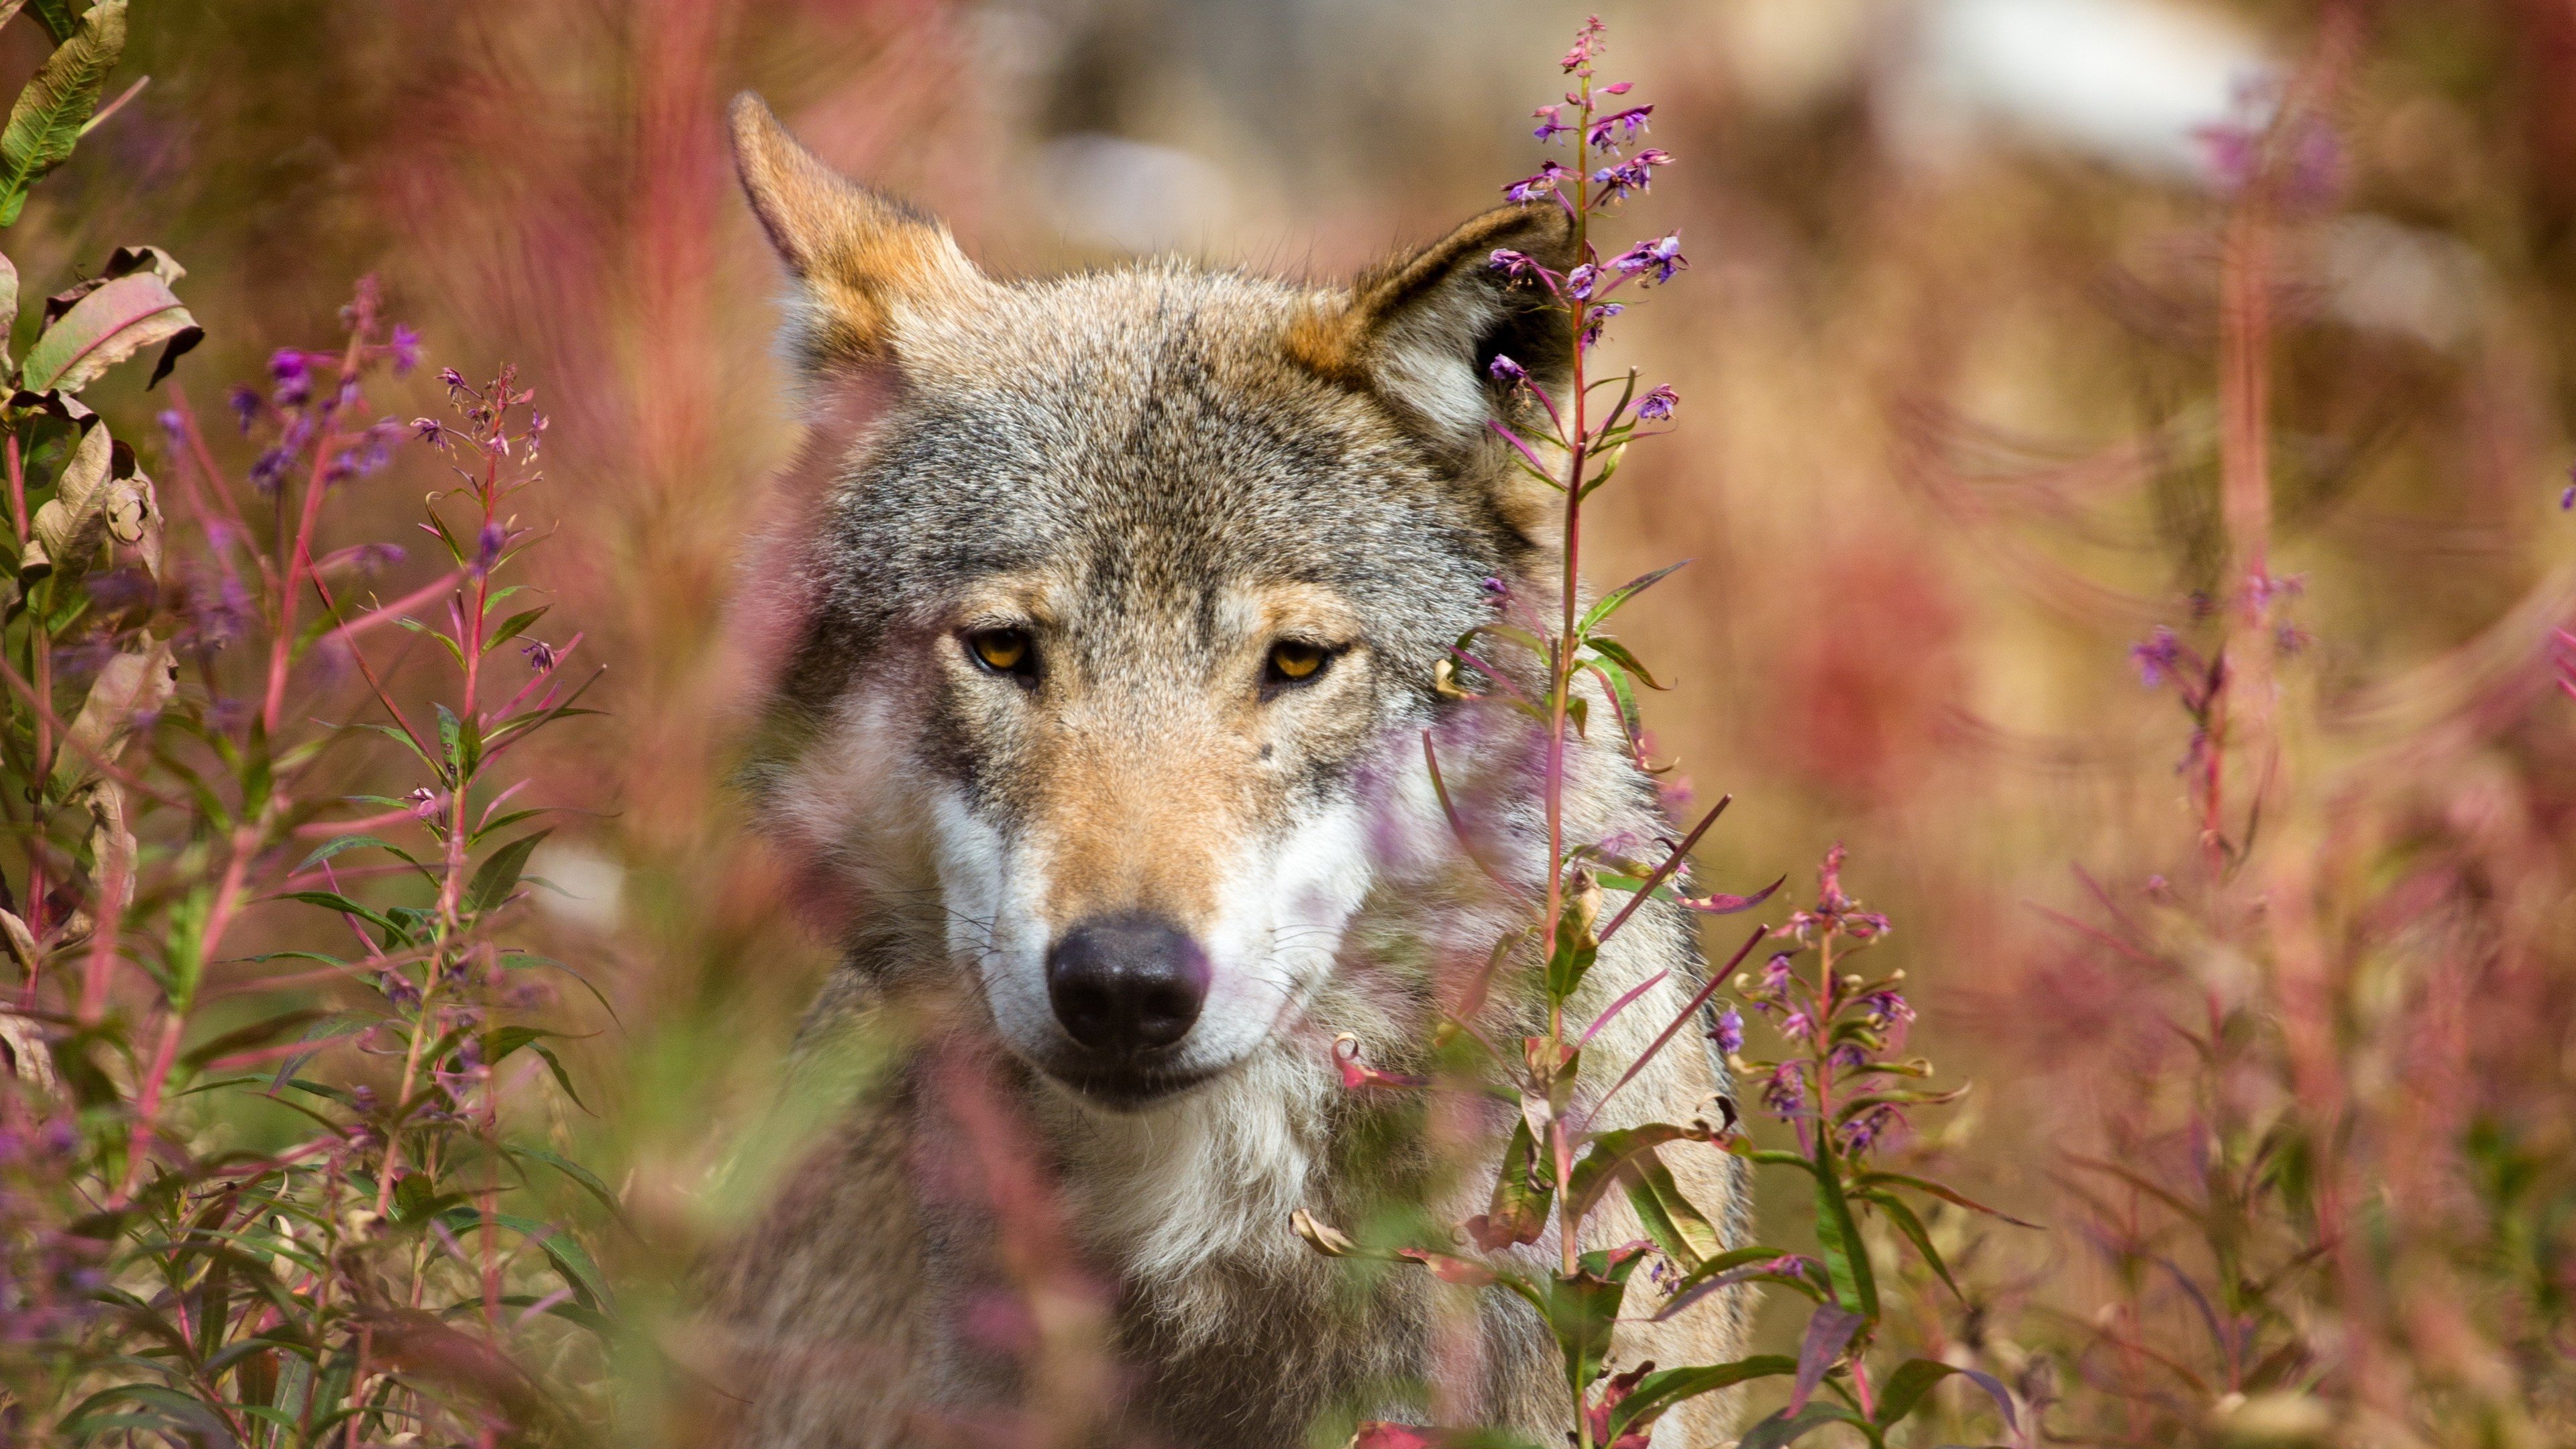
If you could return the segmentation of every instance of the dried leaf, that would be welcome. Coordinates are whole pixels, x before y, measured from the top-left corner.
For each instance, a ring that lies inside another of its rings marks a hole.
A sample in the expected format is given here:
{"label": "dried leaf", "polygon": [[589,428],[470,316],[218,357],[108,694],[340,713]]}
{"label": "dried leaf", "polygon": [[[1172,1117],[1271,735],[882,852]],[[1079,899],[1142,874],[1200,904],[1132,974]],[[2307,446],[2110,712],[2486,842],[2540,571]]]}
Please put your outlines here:
{"label": "dried leaf", "polygon": [[[51,1056],[40,1025],[35,1020],[0,1008],[0,1068],[43,1095],[51,1096],[57,1085]],[[25,932],[24,923],[17,923],[18,932]],[[16,943],[13,937],[11,944],[14,952]]]}
{"label": "dried leaf", "polygon": [[33,391],[79,392],[110,368],[156,342],[167,344],[146,386],[166,376],[179,356],[201,341],[204,333],[163,275],[147,266],[107,280],[78,297],[31,345],[23,366],[21,386]]}
{"label": "dried leaf", "polygon": [[[121,56],[125,43],[126,0],[99,0],[67,37],[56,31],[60,44],[16,98],[4,131],[0,131],[0,227],[16,223],[32,184],[69,157],[82,129],[96,109],[105,80]],[[38,5],[50,28],[55,26],[61,7]]]}
{"label": "dried leaf", "polygon": [[117,910],[121,911],[133,902],[136,886],[137,841],[127,827],[121,789],[113,782],[102,779],[90,782],[73,798],[74,805],[87,810],[93,820],[90,836],[94,874],[104,890],[110,881],[115,884]]}
{"label": "dried leaf", "polygon": [[1319,1252],[1332,1257],[1352,1256],[1359,1251],[1355,1242],[1337,1229],[1316,1219],[1304,1209],[1291,1210],[1291,1225],[1293,1230]]}
{"label": "dried leaf", "polygon": [[138,652],[119,653],[103,667],[64,739],[55,766],[55,782],[68,794],[102,777],[101,764],[115,761],[139,717],[158,712],[175,691],[177,670],[171,644],[161,640]]}
{"label": "dried leaf", "polygon": [[75,574],[84,570],[105,536],[114,453],[113,442],[105,425],[94,423],[84,431],[57,479],[56,497],[43,505],[32,520],[32,536],[18,567],[22,577],[48,567]]}
{"label": "dried leaf", "polygon": [[[0,373],[13,366],[8,353],[8,344],[18,316],[20,287],[19,277],[14,265],[5,255],[0,255]],[[5,25],[7,16],[0,13],[0,25]],[[15,9],[14,5],[0,8]]]}
{"label": "dried leaf", "polygon": [[38,960],[36,943],[32,932],[23,919],[8,910],[0,910],[0,943],[4,943],[9,954],[22,971],[32,976],[37,967]]}

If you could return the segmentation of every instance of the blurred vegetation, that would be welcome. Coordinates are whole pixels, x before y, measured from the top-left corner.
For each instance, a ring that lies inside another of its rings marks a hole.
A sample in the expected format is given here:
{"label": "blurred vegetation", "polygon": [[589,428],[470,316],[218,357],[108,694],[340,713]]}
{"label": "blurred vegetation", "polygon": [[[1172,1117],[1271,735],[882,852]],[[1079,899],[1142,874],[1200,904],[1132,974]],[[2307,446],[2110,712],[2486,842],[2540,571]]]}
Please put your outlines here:
{"label": "blurred vegetation", "polygon": [[[1846,838],[1867,865],[1851,886],[1896,917],[1929,1051],[1979,1083],[1964,1122],[1916,1148],[2052,1230],[2037,1247],[1933,1220],[1968,1294],[1925,1288],[1911,1327],[1928,1353],[1991,1370],[2070,1442],[2548,1445],[2569,1439],[2576,1036],[2576,703],[2552,687],[2551,631],[2576,617],[2576,522],[2559,509],[2576,390],[2576,14],[2546,0],[2246,0],[2175,7],[2283,77],[2305,77],[2330,146],[2310,198],[2269,218],[2258,429],[2229,433],[2222,292],[2233,198],[2207,168],[2148,161],[1993,97],[2026,94],[1959,60],[1963,19],[2015,10],[1999,0],[1702,0],[1604,7],[1679,166],[1637,220],[1685,236],[1697,266],[1625,334],[1626,353],[1687,398],[1693,428],[1604,499],[1596,579],[1696,556],[1630,632],[1681,687],[1647,704],[1660,753],[1737,803],[1711,870],[1764,880]],[[188,308],[209,333],[177,379],[198,397],[261,372],[273,345],[322,336],[360,273],[470,377],[514,360],[552,403],[546,521],[579,544],[532,557],[560,630],[609,663],[596,720],[518,757],[548,800],[584,808],[531,867],[568,888],[531,927],[548,953],[592,965],[616,1017],[571,1003],[569,1064],[597,1115],[566,1114],[556,1144],[611,1184],[632,1229],[578,1218],[635,1329],[609,1362],[620,1442],[693,1442],[676,1265],[746,1212],[811,1115],[778,1109],[783,1052],[829,954],[797,921],[789,869],[746,836],[723,780],[768,644],[729,613],[794,439],[770,337],[773,273],[724,171],[721,102],[754,85],[830,160],[950,216],[969,250],[1005,272],[1111,260],[1126,243],[1086,202],[1112,183],[1145,185],[1158,246],[1329,278],[1483,207],[1526,151],[1526,76],[1543,75],[1573,14],[1536,3],[1108,0],[950,6],[927,0],[461,0],[442,6],[164,0],[109,85],[153,81],[38,188],[4,244],[24,277],[73,278],[128,241],[186,258]],[[2264,568],[2303,585],[2278,620],[2300,632],[2221,760],[2230,862],[2213,869],[2173,686],[2143,691],[2129,650],[2163,624],[2207,656],[2231,633],[2252,518],[2228,509],[2226,463],[2268,464]],[[410,517],[404,490],[353,495],[325,546],[387,536]],[[48,39],[24,18],[0,31],[0,84],[34,73]],[[141,376],[101,382],[90,403],[142,437]]]}

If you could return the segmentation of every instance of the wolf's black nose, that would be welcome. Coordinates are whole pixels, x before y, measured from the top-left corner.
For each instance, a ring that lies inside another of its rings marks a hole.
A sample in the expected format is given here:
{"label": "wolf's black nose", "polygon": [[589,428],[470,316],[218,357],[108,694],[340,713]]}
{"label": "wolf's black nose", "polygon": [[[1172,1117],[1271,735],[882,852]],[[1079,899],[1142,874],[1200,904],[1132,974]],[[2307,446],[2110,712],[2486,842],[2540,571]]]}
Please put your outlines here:
{"label": "wolf's black nose", "polygon": [[1068,931],[1051,949],[1046,963],[1052,1009],[1069,1035],[1086,1049],[1105,1054],[1127,1055],[1169,1045],[1187,1034],[1201,1010],[1211,974],[1205,953],[1187,933],[1154,917],[1131,915],[1087,920]]}

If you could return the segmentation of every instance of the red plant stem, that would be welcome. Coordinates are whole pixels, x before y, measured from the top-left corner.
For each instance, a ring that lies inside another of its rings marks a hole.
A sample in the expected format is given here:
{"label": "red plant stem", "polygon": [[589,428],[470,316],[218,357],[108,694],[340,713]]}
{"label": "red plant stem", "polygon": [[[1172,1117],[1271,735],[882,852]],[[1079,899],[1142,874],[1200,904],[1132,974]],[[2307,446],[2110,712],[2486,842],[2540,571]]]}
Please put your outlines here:
{"label": "red plant stem", "polygon": [[5,456],[11,496],[12,518],[18,545],[22,555],[30,534],[29,518],[27,508],[21,440],[13,429],[5,442]]}
{"label": "red plant stem", "polygon": [[[1545,786],[1548,879],[1545,912],[1549,950],[1554,950],[1566,904],[1563,879],[1566,734],[1576,645],[1582,484],[1589,461],[1588,406],[1583,339],[1587,308],[1584,299],[1572,296],[1568,310],[1571,347],[1571,429],[1567,433],[1568,452],[1560,584],[1560,632],[1549,649],[1550,689]],[[1581,1225],[1572,1208],[1572,1147],[1566,1122],[1557,1118],[1550,1125],[1559,1202],[1561,1267],[1568,1278],[1578,1271]],[[1588,258],[1589,163],[1575,168],[1574,255],[1578,261]],[[1586,128],[1575,133],[1578,158],[1585,146],[1593,106],[1589,69],[1579,77],[1578,109]],[[1563,1035],[1562,1003],[1551,999],[1547,1034],[1552,1072]],[[1591,1449],[1589,1422],[1577,1407],[1579,1449]]]}
{"label": "red plant stem", "polygon": [[129,1131],[128,1158],[122,1184],[109,1203],[110,1208],[121,1207],[131,1199],[147,1159],[161,1097],[174,1062],[185,1023],[184,1013],[174,1008],[163,1013],[162,1027],[136,1103],[134,1117]]}

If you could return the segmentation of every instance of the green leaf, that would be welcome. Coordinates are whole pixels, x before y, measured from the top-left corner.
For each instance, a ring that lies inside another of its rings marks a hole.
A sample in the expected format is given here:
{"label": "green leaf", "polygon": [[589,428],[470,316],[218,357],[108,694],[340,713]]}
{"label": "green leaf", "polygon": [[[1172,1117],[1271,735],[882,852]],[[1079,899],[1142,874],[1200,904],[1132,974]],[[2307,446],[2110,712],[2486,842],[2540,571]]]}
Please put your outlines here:
{"label": "green leaf", "polygon": [[1573,1276],[1560,1275],[1549,1281],[1544,1316],[1563,1354],[1569,1383],[1578,1402],[1603,1372],[1628,1278],[1647,1253],[1641,1244],[1586,1253],[1578,1259],[1578,1270]]}
{"label": "green leaf", "polygon": [[465,757],[462,722],[443,702],[434,706],[437,720],[439,741],[450,783],[461,787],[464,775],[463,761]]}
{"label": "green leaf", "polygon": [[2009,1391],[1996,1379],[1982,1372],[1924,1358],[1914,1358],[1899,1366],[1879,1389],[1876,1424],[1882,1431],[1893,1427],[1909,1416],[1940,1379],[1954,1375],[1967,1377],[1985,1391],[1997,1405],[2008,1429],[2019,1432],[2016,1412]]}
{"label": "green leaf", "polygon": [[1858,1428],[1873,1446],[1884,1442],[1876,1427],[1851,1410],[1830,1401],[1810,1402],[1794,1417],[1776,1413],[1752,1426],[1738,1443],[1735,1449],[1780,1449],[1827,1423],[1846,1423]]}
{"label": "green leaf", "polygon": [[1955,1297],[1964,1297],[1941,1256],[1931,1241],[1925,1226],[1909,1206],[1891,1192],[1881,1189],[1862,1189],[1853,1194],[1878,1206],[1909,1240]]}
{"label": "green leaf", "polygon": [[418,869],[427,870],[425,865],[402,848],[373,835],[349,835],[334,838],[317,848],[298,865],[292,873],[299,875],[328,860],[353,849],[370,848],[385,850]]}
{"label": "green leaf", "polygon": [[585,1112],[590,1111],[573,1086],[569,1073],[553,1050],[541,1039],[561,1034],[522,1026],[497,1029],[487,1040],[485,1055],[487,1062],[496,1064],[522,1047],[531,1048],[546,1062],[554,1079],[570,1099]]}
{"label": "green leaf", "polygon": [[1924,1192],[1959,1206],[2024,1227],[2038,1229],[2041,1225],[2023,1220],[1974,1200],[1939,1182],[1898,1172],[1874,1170],[1859,1174],[1854,1180],[1855,1187],[1902,1186]]}
{"label": "green leaf", "polygon": [[180,1062],[193,1069],[201,1067],[221,1056],[267,1043],[314,1022],[333,1017],[336,1013],[322,1009],[304,1008],[286,1012],[229,1031],[201,1044],[183,1055]]}
{"label": "green leaf", "polygon": [[[1652,1123],[1596,1134],[1584,1156],[1576,1164],[1568,1184],[1570,1214],[1579,1221],[1589,1214],[1614,1182],[1626,1181],[1632,1168],[1650,1160],[1659,1171],[1662,1165],[1653,1155],[1655,1147],[1676,1140],[1707,1140],[1709,1132],[1665,1123]],[[1718,1250],[1713,1235],[1704,1251],[1694,1253],[1682,1264],[1686,1268],[1695,1267],[1702,1258]]]}
{"label": "green leaf", "polygon": [[506,900],[515,888],[532,852],[552,831],[544,830],[521,837],[501,847],[479,868],[469,884],[467,895],[468,908],[477,912],[493,909]]}
{"label": "green leaf", "polygon": [[[96,109],[105,80],[121,56],[125,42],[126,0],[101,0],[82,17],[77,29],[66,36],[57,31],[61,43],[18,96],[0,140],[0,228],[16,223],[32,184],[69,157],[82,129]],[[39,0],[38,13],[54,28],[61,0]]]}
{"label": "green leaf", "polygon": [[592,1195],[613,1214],[623,1217],[623,1211],[615,1196],[602,1179],[586,1167],[547,1149],[530,1146],[504,1144],[502,1150],[509,1155],[543,1163],[556,1169]]}
{"label": "green leaf", "polygon": [[336,912],[353,915],[382,929],[403,934],[394,921],[372,909],[335,892],[321,891],[288,892],[272,899],[291,900],[313,905]]}
{"label": "green leaf", "polygon": [[[78,22],[71,12],[69,0],[33,0],[33,11],[48,33],[52,41],[58,45],[70,38],[78,28]],[[18,7],[11,5],[13,11]]]}
{"label": "green leaf", "polygon": [[519,635],[548,612],[551,606],[541,606],[510,616],[485,642],[485,652],[489,652]]}
{"label": "green leaf", "polygon": [[1794,1374],[1797,1362],[1783,1355],[1759,1355],[1723,1364],[1660,1370],[1645,1375],[1630,1394],[1609,1412],[1607,1441],[1615,1441],[1628,1427],[1642,1425],[1682,1401],[1758,1378]]}
{"label": "green leaf", "polygon": [[154,344],[167,344],[148,382],[156,383],[169,373],[178,358],[202,340],[203,330],[161,275],[139,270],[104,282],[84,295],[31,343],[22,367],[22,386],[30,391],[80,392],[112,367]]}
{"label": "green leaf", "polygon": [[1622,642],[1605,636],[1592,638],[1585,642],[1591,650],[1614,663],[1622,670],[1650,688],[1660,690],[1666,689]]}
{"label": "green leaf", "polygon": [[1489,1252],[1536,1241],[1544,1230],[1555,1187],[1545,1174],[1537,1172],[1537,1145],[1525,1117],[1517,1117],[1495,1185],[1488,1214],[1468,1220],[1467,1228],[1479,1248]]}
{"label": "green leaf", "polygon": [[1588,636],[1593,628],[1625,604],[1655,584],[1693,561],[1685,559],[1638,577],[1614,590],[1591,607],[1582,617],[1575,631],[1576,637]]}
{"label": "green leaf", "polygon": [[1838,1302],[1874,1322],[1879,1314],[1878,1296],[1866,1249],[1842,1189],[1837,1162],[1833,1155],[1831,1129],[1821,1128],[1816,1135],[1813,1176],[1816,1183],[1816,1227],[1820,1248]]}
{"label": "green leaf", "polygon": [[1667,1255],[1687,1270],[1720,1251],[1720,1238],[1714,1225],[1691,1203],[1657,1153],[1650,1148],[1633,1161],[1623,1175],[1627,1196],[1649,1235]]}

